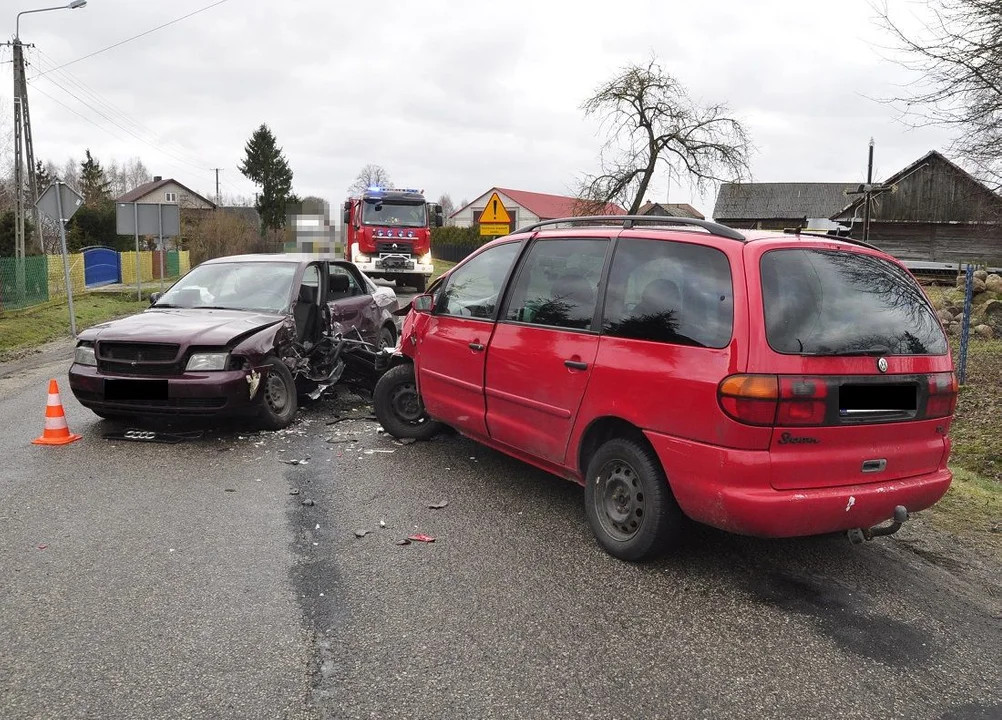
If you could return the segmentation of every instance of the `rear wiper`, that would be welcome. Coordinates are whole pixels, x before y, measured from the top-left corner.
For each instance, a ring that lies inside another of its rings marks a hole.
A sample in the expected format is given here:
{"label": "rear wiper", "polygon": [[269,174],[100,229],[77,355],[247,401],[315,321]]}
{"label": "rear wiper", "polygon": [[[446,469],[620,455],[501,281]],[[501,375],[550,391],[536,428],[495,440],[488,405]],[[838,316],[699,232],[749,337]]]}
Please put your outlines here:
{"label": "rear wiper", "polygon": [[836,351],[832,354],[840,356],[866,356],[885,355],[890,354],[890,350],[887,346],[881,345],[874,345],[866,348],[852,349],[848,348]]}

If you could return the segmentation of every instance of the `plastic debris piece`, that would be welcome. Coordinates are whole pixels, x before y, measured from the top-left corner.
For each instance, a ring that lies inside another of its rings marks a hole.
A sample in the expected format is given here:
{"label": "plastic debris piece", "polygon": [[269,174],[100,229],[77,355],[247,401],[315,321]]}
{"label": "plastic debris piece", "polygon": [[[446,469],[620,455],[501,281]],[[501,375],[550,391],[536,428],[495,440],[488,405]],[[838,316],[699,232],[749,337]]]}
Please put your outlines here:
{"label": "plastic debris piece", "polygon": [[384,529],[387,527],[385,522],[384,520],[380,520],[379,523],[379,527]]}
{"label": "plastic debris piece", "polygon": [[397,540],[395,544],[398,545],[402,546],[409,545],[411,544],[411,540],[406,538],[398,540]]}
{"label": "plastic debris piece", "polygon": [[396,441],[393,443],[400,446],[404,446],[416,443],[418,441],[413,438],[406,438]]}
{"label": "plastic debris piece", "polygon": [[320,529],[320,525],[318,524],[316,524],[315,529],[318,530]]}
{"label": "plastic debris piece", "polygon": [[304,465],[308,464],[308,459],[297,459],[295,460],[281,460],[282,463],[293,465]]}
{"label": "plastic debris piece", "polygon": [[371,455],[376,453],[387,454],[391,454],[395,452],[395,450],[383,449],[368,449],[363,452],[367,455]]}
{"label": "plastic debris piece", "polygon": [[304,506],[309,506],[311,507],[315,505],[315,501],[311,499],[305,499],[307,500],[303,500],[301,504]]}
{"label": "plastic debris piece", "polygon": [[426,534],[418,533],[408,536],[408,540],[419,542],[430,543],[435,542],[435,538]]}
{"label": "plastic debris piece", "polygon": [[440,501],[442,502],[435,503],[428,505],[428,509],[443,509],[449,504],[447,500]]}
{"label": "plastic debris piece", "polygon": [[363,538],[372,531],[367,529],[360,529],[354,531],[355,537],[358,538]]}
{"label": "plastic debris piece", "polygon": [[46,544],[40,544],[37,546],[39,550],[43,550],[47,548],[49,546]]}
{"label": "plastic debris piece", "polygon": [[236,489],[232,488],[227,488],[223,491],[230,493],[235,493],[236,491]]}
{"label": "plastic debris piece", "polygon": [[298,489],[293,489],[289,491],[290,496],[291,495],[298,495],[300,494],[300,490]]}

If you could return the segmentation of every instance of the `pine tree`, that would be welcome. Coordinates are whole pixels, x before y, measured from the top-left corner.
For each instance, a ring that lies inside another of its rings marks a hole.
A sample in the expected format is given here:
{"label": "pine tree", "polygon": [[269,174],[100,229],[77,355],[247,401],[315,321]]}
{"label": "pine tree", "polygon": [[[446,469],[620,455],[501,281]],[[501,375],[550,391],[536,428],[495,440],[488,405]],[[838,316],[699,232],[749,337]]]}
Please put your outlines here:
{"label": "pine tree", "polygon": [[55,179],[50,173],[48,165],[39,160],[36,163],[35,173],[37,190],[39,195],[40,196],[45,190]]}
{"label": "pine tree", "polygon": [[238,169],[261,189],[255,206],[261,218],[262,234],[267,230],[279,230],[285,226],[288,201],[296,197],[292,194],[292,183],[293,173],[274,136],[266,124],[262,124],[253,134],[245,146],[245,158]]}
{"label": "pine tree", "polygon": [[98,205],[110,199],[109,181],[107,181],[99,162],[93,158],[88,148],[86,149],[86,159],[81,163],[80,180],[80,190],[86,205]]}

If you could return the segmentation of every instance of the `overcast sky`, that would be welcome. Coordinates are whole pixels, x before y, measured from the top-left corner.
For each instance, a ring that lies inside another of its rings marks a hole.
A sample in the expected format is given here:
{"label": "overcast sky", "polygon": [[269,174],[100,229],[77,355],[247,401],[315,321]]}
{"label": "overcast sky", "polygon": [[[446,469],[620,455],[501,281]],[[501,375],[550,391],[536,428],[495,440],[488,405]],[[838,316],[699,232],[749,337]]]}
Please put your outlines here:
{"label": "overcast sky", "polygon": [[[756,149],[751,161],[754,181],[863,181],[868,139],[875,137],[875,179],[886,177],[932,149],[945,150],[950,137],[938,129],[909,130],[892,107],[877,101],[899,93],[912,76],[886,58],[889,38],[877,27],[869,0],[781,0],[681,2],[667,0],[466,2],[385,0],[375,3],[322,0],[228,0],[192,17],[30,81],[29,93],[36,157],[62,165],[68,157],[81,158],[87,147],[103,163],[140,156],[154,174],[173,177],[199,192],[214,194],[215,167],[221,167],[222,194],[253,195],[254,186],[237,171],[246,141],[262,121],[272,128],[294,171],[294,191],[340,203],[359,168],[368,162],[385,166],[396,185],[423,188],[434,198],[448,192],[457,204],[496,186],[569,195],[581,174],[595,171],[602,141],[597,125],[584,119],[580,106],[597,85],[627,63],[643,61],[652,53],[700,100],[727,103],[747,127]],[[90,0],[85,8],[21,16],[20,37],[30,48],[28,76],[70,62],[213,4],[213,0]],[[686,183],[661,177],[649,193],[655,201],[690,202],[709,217],[716,193],[695,194]],[[16,12],[56,4],[49,0],[18,0],[4,4],[0,33],[13,38]],[[11,80],[0,81],[4,109],[11,109]],[[892,0],[891,7],[909,13],[915,2]],[[10,79],[12,64],[5,62],[0,71]],[[10,61],[10,49],[1,49],[0,61]]]}

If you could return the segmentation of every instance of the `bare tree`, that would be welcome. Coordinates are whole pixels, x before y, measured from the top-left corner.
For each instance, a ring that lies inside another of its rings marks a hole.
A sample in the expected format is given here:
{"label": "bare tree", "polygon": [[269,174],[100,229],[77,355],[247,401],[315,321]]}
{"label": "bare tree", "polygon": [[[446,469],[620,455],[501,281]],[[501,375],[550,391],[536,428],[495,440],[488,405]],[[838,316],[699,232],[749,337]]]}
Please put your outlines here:
{"label": "bare tree", "polygon": [[80,190],[79,164],[71,157],[66,161],[60,174],[60,179],[68,185],[79,192]]}
{"label": "bare tree", "polygon": [[443,215],[447,224],[450,222],[449,219],[452,214],[457,209],[451,197],[448,193],[443,193],[439,198],[437,202],[442,207]]}
{"label": "bare tree", "polygon": [[645,64],[631,64],[600,86],[582,106],[586,116],[600,115],[608,137],[600,156],[602,173],[584,178],[579,191],[582,211],[601,211],[607,203],[616,202],[628,208],[631,214],[636,213],[646,197],[651,182],[660,164],[673,168],[676,176],[686,174],[700,191],[710,182],[735,181],[749,176],[748,158],[751,147],[746,130],[724,104],[700,105],[692,99],[678,80],[662,69],[653,57]]}
{"label": "bare tree", "polygon": [[124,177],[124,182],[127,187],[125,191],[126,193],[152,180],[152,175],[139,157],[135,157],[122,165],[122,170]]}
{"label": "bare tree", "polygon": [[899,21],[891,18],[888,3],[884,0],[876,8],[879,24],[887,30],[905,58],[898,63],[920,75],[906,96],[889,99],[893,103],[905,103],[905,112],[916,120],[915,124],[938,125],[955,129],[959,134],[950,149],[969,162],[981,175],[1002,185],[1002,125],[998,122],[1002,108],[1002,0],[925,0],[928,17],[913,34],[903,28]]}
{"label": "bare tree", "polygon": [[368,164],[361,169],[352,185],[348,188],[350,193],[360,193],[372,186],[387,187],[391,186],[391,181],[387,171],[382,166],[373,164]]}

